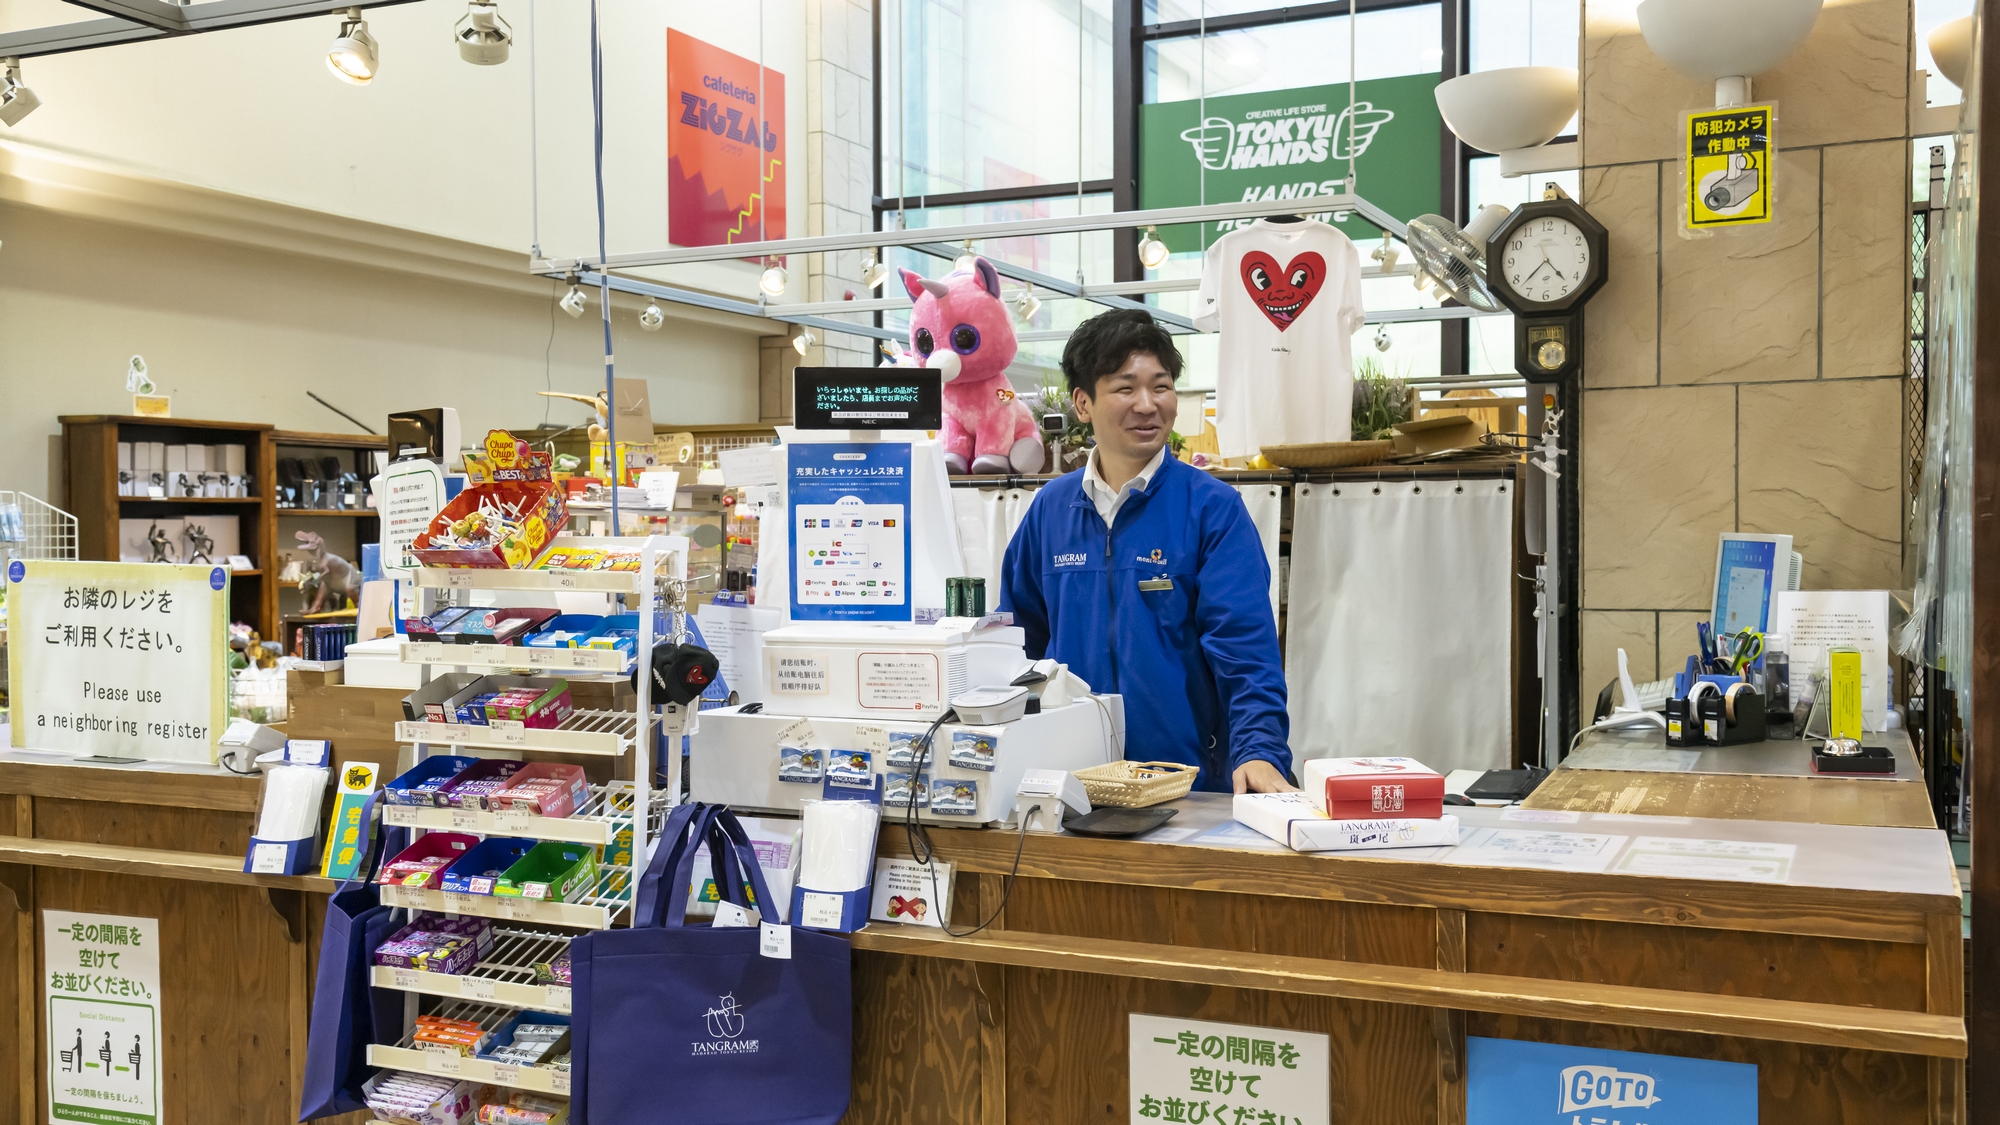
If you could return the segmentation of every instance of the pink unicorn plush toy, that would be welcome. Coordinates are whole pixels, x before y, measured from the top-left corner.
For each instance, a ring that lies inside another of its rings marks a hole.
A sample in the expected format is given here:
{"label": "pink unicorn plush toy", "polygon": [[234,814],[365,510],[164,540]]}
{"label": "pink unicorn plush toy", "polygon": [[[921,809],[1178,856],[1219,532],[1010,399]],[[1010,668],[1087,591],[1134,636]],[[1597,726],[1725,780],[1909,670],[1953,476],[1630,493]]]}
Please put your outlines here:
{"label": "pink unicorn plush toy", "polygon": [[957,270],[942,280],[925,279],[906,269],[900,275],[914,302],[910,341],[916,365],[941,371],[945,419],[942,434],[947,467],[954,473],[1032,473],[1041,470],[1045,456],[1032,410],[1016,396],[1004,373],[1018,349],[1010,314],[1001,300],[998,272],[984,258],[975,258],[973,270]]}

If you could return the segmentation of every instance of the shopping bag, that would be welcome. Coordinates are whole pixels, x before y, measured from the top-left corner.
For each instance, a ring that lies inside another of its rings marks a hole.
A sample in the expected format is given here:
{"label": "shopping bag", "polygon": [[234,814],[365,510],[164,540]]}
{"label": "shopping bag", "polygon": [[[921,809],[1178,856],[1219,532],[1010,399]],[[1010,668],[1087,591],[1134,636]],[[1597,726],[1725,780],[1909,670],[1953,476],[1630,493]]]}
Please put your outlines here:
{"label": "shopping bag", "polygon": [[790,959],[762,956],[759,929],[684,924],[697,848],[706,839],[719,895],[741,907],[761,903],[774,919],[774,903],[748,837],[734,815],[721,806],[681,806],[671,815],[646,872],[653,891],[636,904],[632,928],[587,934],[572,941],[573,1116],[583,1122],[622,1125],[835,1125],[850,1099],[852,1011],[850,946],[843,936],[790,927]]}
{"label": "shopping bag", "polygon": [[[362,882],[345,881],[328,900],[310,1018],[299,1121],[346,1113],[365,1108],[360,1088],[368,1073],[366,1049],[401,1011],[401,996],[370,987],[370,955],[397,927],[393,909],[380,905],[377,889],[366,879],[371,866],[361,864]],[[372,825],[375,797],[364,806],[362,823]],[[390,853],[394,843],[385,829],[382,853]],[[399,828],[393,834],[400,837],[408,834]]]}

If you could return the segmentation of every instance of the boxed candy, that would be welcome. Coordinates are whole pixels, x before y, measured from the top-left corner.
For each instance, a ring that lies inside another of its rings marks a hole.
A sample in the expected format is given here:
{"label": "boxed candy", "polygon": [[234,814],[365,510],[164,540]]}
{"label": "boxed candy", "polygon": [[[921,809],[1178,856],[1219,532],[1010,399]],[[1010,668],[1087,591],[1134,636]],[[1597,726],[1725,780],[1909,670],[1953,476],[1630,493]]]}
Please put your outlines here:
{"label": "boxed candy", "polygon": [[1379,817],[1436,818],[1443,815],[1444,777],[1410,757],[1312,758],[1304,764],[1303,790],[1325,815],[1335,819]]}
{"label": "boxed candy", "polygon": [[588,801],[588,779],[583,769],[575,764],[543,762],[531,764],[513,775],[504,786],[488,798],[487,807],[494,811],[508,810],[528,812],[541,817],[558,818],[569,817]]}
{"label": "boxed candy", "polygon": [[487,1088],[464,1081],[425,1075],[383,1071],[363,1083],[363,1099],[376,1119],[396,1125],[468,1125],[475,1120],[475,1106],[492,1097]]}
{"label": "boxed candy", "polygon": [[374,963],[379,966],[413,969],[460,976],[473,967],[492,944],[491,922],[475,918],[450,918],[427,913],[395,932],[374,953]]}
{"label": "boxed candy", "polygon": [[477,836],[462,833],[430,832],[420,838],[383,866],[376,879],[376,883],[416,887],[433,886],[439,874],[480,841]]}
{"label": "boxed candy", "polygon": [[461,772],[439,791],[439,803],[446,806],[467,809],[484,809],[487,797],[501,789],[510,778],[525,766],[522,762],[504,759],[482,759],[475,765]]}
{"label": "boxed candy", "polygon": [[499,877],[535,845],[536,840],[495,837],[487,839],[466,853],[443,873],[438,885],[440,890],[447,892],[491,895]]}
{"label": "boxed candy", "polygon": [[394,805],[430,806],[438,804],[440,793],[463,771],[477,764],[480,759],[467,756],[441,755],[427,758],[386,785],[381,796],[386,803]]}

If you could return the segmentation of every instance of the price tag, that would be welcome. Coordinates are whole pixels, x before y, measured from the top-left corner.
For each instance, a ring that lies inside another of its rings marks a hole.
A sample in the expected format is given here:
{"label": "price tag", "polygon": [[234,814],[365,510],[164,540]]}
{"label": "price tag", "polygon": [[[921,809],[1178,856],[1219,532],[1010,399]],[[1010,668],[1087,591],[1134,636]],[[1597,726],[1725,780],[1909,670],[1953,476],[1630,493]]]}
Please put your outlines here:
{"label": "price tag", "polygon": [[466,743],[470,741],[472,733],[471,727],[462,724],[431,724],[433,729],[431,740],[448,743]]}
{"label": "price tag", "polygon": [[480,896],[462,892],[444,892],[445,913],[470,913]]}
{"label": "price tag", "polygon": [[557,985],[545,985],[545,1006],[553,1012],[560,1014],[568,1014],[571,1010],[571,989],[565,986]]}
{"label": "price tag", "polygon": [[525,727],[518,725],[511,725],[503,727],[497,726],[494,729],[499,742],[520,745],[525,743],[526,737]]}
{"label": "price tag", "polygon": [[473,575],[469,572],[454,571],[446,575],[447,589],[470,589],[473,584]]}
{"label": "price tag", "polygon": [[414,826],[416,822],[416,809],[403,806],[392,806],[384,810],[384,817],[385,823],[395,826]]}
{"label": "price tag", "polygon": [[490,1000],[495,998],[495,982],[487,978],[464,977],[460,979],[459,986],[460,996],[473,999]]}
{"label": "price tag", "polygon": [[712,928],[748,928],[757,924],[756,915],[740,906],[725,901],[716,903]]}
{"label": "price tag", "polygon": [[811,742],[814,736],[813,728],[808,718],[801,718],[787,726],[778,733],[777,742],[782,745],[802,746]]}
{"label": "price tag", "polygon": [[458,809],[453,809],[450,814],[452,828],[457,831],[477,831],[479,814],[476,810]]}
{"label": "price tag", "polygon": [[492,813],[493,830],[498,833],[519,835],[528,831],[534,814],[525,810],[510,809]]}
{"label": "price tag", "polygon": [[414,990],[418,983],[417,973],[413,970],[397,968],[392,970],[392,984],[394,988],[401,990]]}
{"label": "price tag", "polygon": [[570,574],[557,574],[554,578],[552,584],[556,589],[574,589],[578,586],[576,576]]}
{"label": "price tag", "polygon": [[791,937],[792,933],[791,927],[783,924],[762,923],[759,927],[760,933],[760,954],[768,958],[791,959],[792,955]]}
{"label": "price tag", "polygon": [[545,648],[529,648],[527,652],[528,662],[531,666],[541,666],[556,663],[560,650]]}
{"label": "price tag", "polygon": [[494,1063],[493,1068],[493,1081],[499,1084],[508,1085],[515,1085],[519,1083],[521,1075],[519,1064],[512,1064]]}
{"label": "price tag", "polygon": [[413,894],[406,893],[404,888],[392,885],[388,885],[381,888],[380,896],[386,904],[396,906],[421,906],[421,898]]}
{"label": "price tag", "polygon": [[502,900],[506,914],[509,918],[519,920],[530,920],[536,916],[535,904],[527,900],[509,897]]}
{"label": "price tag", "polygon": [[886,754],[890,747],[888,730],[882,727],[871,725],[857,725],[853,730],[861,750]]}
{"label": "price tag", "polygon": [[432,1050],[428,1070],[445,1075],[459,1075],[463,1058],[455,1051],[447,1050]]}
{"label": "price tag", "polygon": [[555,1071],[551,1073],[551,1083],[553,1092],[558,1094],[567,1095],[571,1092],[571,1072],[566,1071]]}

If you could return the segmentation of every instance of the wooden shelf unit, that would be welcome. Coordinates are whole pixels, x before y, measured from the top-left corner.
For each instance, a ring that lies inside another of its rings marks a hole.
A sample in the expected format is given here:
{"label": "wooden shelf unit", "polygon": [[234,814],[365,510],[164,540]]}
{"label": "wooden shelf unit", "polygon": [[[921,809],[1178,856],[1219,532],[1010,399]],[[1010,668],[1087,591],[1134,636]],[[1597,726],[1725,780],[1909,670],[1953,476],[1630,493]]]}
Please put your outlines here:
{"label": "wooden shelf unit", "polygon": [[[349,562],[359,568],[359,545],[380,538],[375,512],[286,509],[276,506],[277,458],[296,450],[334,451],[366,478],[374,472],[365,452],[388,449],[386,437],[278,430],[267,424],[111,415],[59,416],[64,433],[67,507],[79,518],[79,558],[114,561],[119,557],[118,519],[183,514],[241,514],[239,552],[253,560],[254,570],[231,572],[231,619],[252,624],[262,638],[289,645],[290,638],[277,635],[281,627],[278,551],[298,549],[295,542],[278,542],[278,519],[315,520],[333,516],[343,522],[328,527],[354,527],[355,547]],[[243,444],[255,494],[244,498],[174,498],[124,497],[119,495],[117,445],[136,440],[183,444]]]}
{"label": "wooden shelf unit", "polygon": [[[278,507],[274,497],[270,510],[276,551],[302,553],[294,534],[300,530],[315,530],[330,540],[329,547],[358,569],[361,565],[360,546],[380,539],[380,526],[375,509],[309,509]],[[277,463],[281,457],[298,456],[305,451],[335,454],[366,481],[375,471],[368,452],[388,450],[387,437],[375,435],[282,430],[272,432],[263,468],[276,488],[278,480]],[[290,653],[296,626],[307,622],[302,616],[303,602],[289,605],[284,592],[298,590],[297,584],[283,584],[270,582],[271,621],[274,631],[263,631],[263,637],[277,641]],[[352,528],[352,554],[340,541],[348,535],[346,528]],[[281,569],[273,555],[273,575]],[[293,593],[294,602],[302,596]]]}

